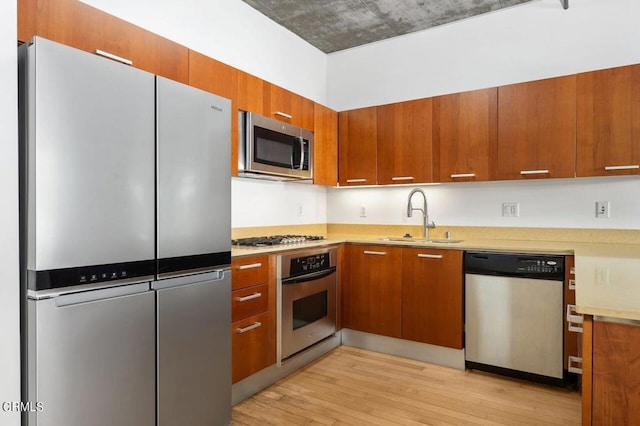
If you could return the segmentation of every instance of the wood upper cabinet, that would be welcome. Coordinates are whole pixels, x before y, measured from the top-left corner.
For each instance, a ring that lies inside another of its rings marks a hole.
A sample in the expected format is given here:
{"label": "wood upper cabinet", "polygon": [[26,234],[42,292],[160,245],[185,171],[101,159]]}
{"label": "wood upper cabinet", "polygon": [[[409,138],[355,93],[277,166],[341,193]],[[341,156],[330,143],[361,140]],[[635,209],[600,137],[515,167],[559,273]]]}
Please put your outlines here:
{"label": "wood upper cabinet", "polygon": [[401,279],[402,249],[385,246],[361,245],[346,245],[342,279],[342,322],[343,327],[365,332],[399,338],[401,337],[401,302],[402,284]]}
{"label": "wood upper cabinet", "polygon": [[237,88],[238,82],[238,70],[214,59],[194,51],[189,50],[189,85],[215,94],[231,100],[231,167],[231,174],[236,177],[238,173],[238,125],[237,102],[238,92]]}
{"label": "wood upper cabinet", "polygon": [[253,112],[261,115],[265,115],[264,105],[265,101],[264,90],[265,82],[261,79],[245,72],[238,70],[237,99],[237,108],[240,110]]}
{"label": "wood upper cabinet", "polygon": [[35,0],[18,0],[18,39],[27,42],[35,35],[73,47],[94,53],[98,50],[132,61],[132,66],[188,85],[188,49],[180,45],[79,1],[73,0],[39,1]]}
{"label": "wood upper cabinet", "polygon": [[640,64],[577,74],[577,176],[590,176],[640,174]]}
{"label": "wood upper cabinet", "polygon": [[[636,425],[640,423],[640,325],[625,324],[594,320],[592,342],[585,334],[585,341],[592,344],[592,399],[591,403],[592,415],[592,422],[584,422],[589,413],[583,413],[583,424],[604,425]],[[589,400],[584,401],[590,394],[585,395],[583,386],[583,404],[589,408]],[[586,334],[590,327],[585,327]],[[589,372],[587,367],[583,372]]]}
{"label": "wood upper cabinet", "polygon": [[337,112],[316,103],[314,114],[314,141],[313,162],[314,184],[332,186],[337,185],[338,169],[338,116]]}
{"label": "wood upper cabinet", "polygon": [[440,96],[433,99],[433,140],[434,180],[440,182],[469,181],[485,181],[494,179],[497,142],[497,88],[484,89]]}
{"label": "wood upper cabinet", "polygon": [[566,178],[575,176],[576,122],[576,75],[568,76],[498,87],[498,120],[497,179],[554,178]]}
{"label": "wood upper cabinet", "polygon": [[340,186],[357,185],[376,185],[377,178],[377,106],[339,112],[339,182]]}
{"label": "wood upper cabinet", "polygon": [[385,105],[377,107],[377,184],[398,184],[432,182],[433,178],[432,167],[432,98],[428,98]]}
{"label": "wood upper cabinet", "polygon": [[463,349],[463,257],[461,251],[453,250],[419,249],[404,248],[402,256],[402,338],[440,346],[444,346],[457,349]]}
{"label": "wood upper cabinet", "polygon": [[303,97],[269,82],[264,81],[264,115],[290,124],[308,129],[313,130],[314,109],[313,102]]}

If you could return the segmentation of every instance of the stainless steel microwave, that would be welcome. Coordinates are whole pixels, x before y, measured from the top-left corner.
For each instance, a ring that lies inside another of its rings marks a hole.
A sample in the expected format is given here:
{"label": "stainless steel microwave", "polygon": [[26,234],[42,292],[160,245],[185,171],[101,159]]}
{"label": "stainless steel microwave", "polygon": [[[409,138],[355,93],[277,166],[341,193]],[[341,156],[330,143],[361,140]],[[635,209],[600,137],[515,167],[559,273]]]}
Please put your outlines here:
{"label": "stainless steel microwave", "polygon": [[254,177],[281,180],[305,180],[310,182],[313,178],[313,132],[305,129],[252,113],[241,111],[239,119],[239,134],[238,170],[240,176]]}

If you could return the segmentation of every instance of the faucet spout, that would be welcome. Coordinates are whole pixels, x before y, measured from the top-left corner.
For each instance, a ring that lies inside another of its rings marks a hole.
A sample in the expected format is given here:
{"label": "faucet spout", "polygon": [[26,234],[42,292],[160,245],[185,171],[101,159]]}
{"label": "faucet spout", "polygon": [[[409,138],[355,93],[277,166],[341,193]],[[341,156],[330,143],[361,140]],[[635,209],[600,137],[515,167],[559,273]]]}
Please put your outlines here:
{"label": "faucet spout", "polygon": [[[428,212],[428,205],[426,196],[424,192],[421,188],[415,188],[409,193],[407,205],[407,217],[412,217],[413,211],[419,211],[422,213],[423,221],[423,236],[425,239],[429,239],[428,232],[428,228],[435,228],[435,224],[429,221]],[[417,193],[421,193],[423,200],[423,208],[417,208],[413,207],[412,202],[412,197]]]}

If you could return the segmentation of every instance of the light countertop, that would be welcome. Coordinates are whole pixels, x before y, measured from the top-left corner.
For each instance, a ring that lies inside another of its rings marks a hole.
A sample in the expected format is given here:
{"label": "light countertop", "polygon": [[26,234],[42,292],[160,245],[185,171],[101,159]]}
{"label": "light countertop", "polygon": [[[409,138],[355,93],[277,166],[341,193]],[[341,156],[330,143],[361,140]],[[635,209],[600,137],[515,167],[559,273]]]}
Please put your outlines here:
{"label": "light countertop", "polygon": [[575,255],[576,303],[578,313],[625,319],[640,320],[640,244],[618,244],[512,240],[465,240],[459,243],[432,243],[401,241],[386,241],[378,237],[351,238],[332,238],[319,241],[298,244],[251,248],[232,248],[232,256],[237,257],[261,254],[279,253],[293,250],[345,243],[349,243],[460,250],[499,251],[523,253],[562,254]]}

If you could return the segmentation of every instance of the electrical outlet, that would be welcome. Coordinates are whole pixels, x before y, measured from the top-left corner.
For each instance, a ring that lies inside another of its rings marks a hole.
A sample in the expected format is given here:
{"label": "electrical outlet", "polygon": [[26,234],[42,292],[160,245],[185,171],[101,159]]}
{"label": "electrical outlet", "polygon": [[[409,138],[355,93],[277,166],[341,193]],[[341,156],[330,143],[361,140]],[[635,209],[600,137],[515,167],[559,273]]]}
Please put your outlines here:
{"label": "electrical outlet", "polygon": [[610,202],[608,201],[597,201],[596,204],[596,218],[609,218],[610,216]]}
{"label": "electrical outlet", "polygon": [[366,217],[367,215],[367,210],[365,205],[361,205],[360,208],[360,217]]}
{"label": "electrical outlet", "polygon": [[303,216],[303,208],[302,204],[298,204],[297,207],[297,214],[299,217]]}
{"label": "electrical outlet", "polygon": [[519,203],[515,202],[509,202],[507,203],[502,203],[502,216],[505,217],[519,217]]}

